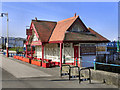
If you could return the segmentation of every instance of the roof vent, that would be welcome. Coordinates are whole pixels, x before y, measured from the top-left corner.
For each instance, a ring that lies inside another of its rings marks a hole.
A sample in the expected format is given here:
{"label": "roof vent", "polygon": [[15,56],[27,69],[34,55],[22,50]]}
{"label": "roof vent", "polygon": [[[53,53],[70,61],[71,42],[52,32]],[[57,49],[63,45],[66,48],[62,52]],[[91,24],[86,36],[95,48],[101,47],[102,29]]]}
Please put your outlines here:
{"label": "roof vent", "polygon": [[74,17],[76,17],[76,13],[75,12]]}
{"label": "roof vent", "polygon": [[37,21],[37,17],[35,17],[36,22]]}

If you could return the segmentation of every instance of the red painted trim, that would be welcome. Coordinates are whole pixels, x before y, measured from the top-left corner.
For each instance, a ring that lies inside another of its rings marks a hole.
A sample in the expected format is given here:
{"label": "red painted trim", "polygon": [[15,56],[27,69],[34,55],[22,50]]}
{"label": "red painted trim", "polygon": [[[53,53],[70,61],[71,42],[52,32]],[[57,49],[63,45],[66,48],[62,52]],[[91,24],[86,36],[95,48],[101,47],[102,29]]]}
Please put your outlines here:
{"label": "red painted trim", "polygon": [[50,41],[47,43],[63,43],[63,41]]}
{"label": "red painted trim", "polygon": [[63,41],[63,43],[98,43],[105,42],[109,42],[107,41],[87,41],[75,40],[74,41],[70,40],[68,41]]}
{"label": "red painted trim", "polygon": [[38,39],[39,39],[39,36],[37,32],[33,23],[32,22],[32,27]]}
{"label": "red painted trim", "polygon": [[74,65],[74,63],[64,63],[70,65]]}
{"label": "red painted trim", "polygon": [[33,49],[31,45],[31,59],[33,59]]}
{"label": "red painted trim", "polygon": [[[38,39],[39,39],[39,36],[37,32],[33,23],[34,22],[31,22],[30,29],[33,29]],[[32,35],[28,35],[27,38],[26,46],[27,44],[28,46],[28,42],[31,36]],[[40,39],[39,41],[41,42]],[[37,43],[37,45],[38,45],[38,44]],[[40,45],[41,45],[41,44],[40,43]]]}
{"label": "red painted trim", "polygon": [[42,45],[42,63],[43,65],[44,55],[44,45]]}
{"label": "red painted trim", "polygon": [[[49,41],[48,43],[101,43],[101,42],[108,42],[108,41],[86,41],[84,40],[83,42],[82,40],[75,40],[73,41],[73,40],[69,40],[69,41]],[[47,43],[47,42],[46,43]]]}
{"label": "red painted trim", "polygon": [[[32,41],[31,46],[35,46],[42,45],[42,43],[39,39],[39,41]],[[37,44],[32,44],[32,43],[36,43]]]}
{"label": "red painted trim", "polygon": [[27,48],[27,44],[26,47],[26,59],[28,57],[27,52],[28,54]]}
{"label": "red painted trim", "polygon": [[76,57],[77,59],[77,64],[78,66],[78,62],[79,58],[78,60],[79,54],[79,50],[78,46],[74,46],[74,64],[76,67]]}
{"label": "red painted trim", "polygon": [[62,68],[62,43],[60,43],[60,71]]}
{"label": "red painted trim", "polygon": [[29,45],[28,42],[30,38],[30,35],[28,35],[26,39],[27,39],[25,44],[28,45]]}

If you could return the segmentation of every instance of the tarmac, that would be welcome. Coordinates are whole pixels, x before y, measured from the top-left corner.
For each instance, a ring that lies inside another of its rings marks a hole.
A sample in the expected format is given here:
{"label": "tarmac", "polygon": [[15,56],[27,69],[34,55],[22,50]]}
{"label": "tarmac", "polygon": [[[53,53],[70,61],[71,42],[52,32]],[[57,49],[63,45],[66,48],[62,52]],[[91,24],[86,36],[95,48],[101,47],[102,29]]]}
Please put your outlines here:
{"label": "tarmac", "polygon": [[89,84],[88,81],[81,82],[81,84],[78,83],[78,79],[74,79],[68,80],[68,77],[62,77],[62,79],[59,75],[59,67],[47,68],[45,68],[33,65],[16,59],[10,58],[6,58],[8,57],[1,55],[3,54],[0,54],[0,58],[3,58],[1,59],[0,59],[0,63],[2,63],[2,67],[1,65],[2,71],[2,88],[117,88],[117,87],[113,85],[109,85],[102,83],[104,82],[99,82],[94,80],[93,79],[91,84]]}

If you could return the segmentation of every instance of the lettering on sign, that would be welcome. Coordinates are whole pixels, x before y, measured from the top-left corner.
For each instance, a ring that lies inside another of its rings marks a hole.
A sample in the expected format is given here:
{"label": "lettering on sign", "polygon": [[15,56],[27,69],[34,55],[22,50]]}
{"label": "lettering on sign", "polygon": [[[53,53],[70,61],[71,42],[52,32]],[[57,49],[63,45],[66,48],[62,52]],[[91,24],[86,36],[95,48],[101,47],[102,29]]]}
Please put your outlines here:
{"label": "lettering on sign", "polygon": [[80,49],[80,54],[83,55],[95,55],[96,53],[96,46],[92,45],[87,46],[89,45],[84,45],[82,46],[81,44]]}
{"label": "lettering on sign", "polygon": [[97,48],[96,46],[96,51],[106,51],[106,47],[104,46],[98,46]]}

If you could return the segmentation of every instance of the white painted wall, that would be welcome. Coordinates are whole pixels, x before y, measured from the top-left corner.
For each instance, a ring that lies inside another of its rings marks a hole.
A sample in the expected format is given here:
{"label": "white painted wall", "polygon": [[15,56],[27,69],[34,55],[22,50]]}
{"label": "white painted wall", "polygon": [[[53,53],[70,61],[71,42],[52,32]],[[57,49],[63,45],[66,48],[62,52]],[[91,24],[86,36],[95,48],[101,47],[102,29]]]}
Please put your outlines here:
{"label": "white painted wall", "polygon": [[[54,61],[60,62],[60,47],[58,47],[58,44],[54,44],[53,43],[49,44],[45,44],[44,53],[45,56],[43,57],[46,59],[52,59],[50,60]],[[64,47],[64,43],[63,46],[63,50],[62,48],[63,54],[61,55],[65,55],[66,63],[73,63],[74,61],[73,56],[74,58],[74,49],[72,45],[72,44],[71,42],[70,47]],[[92,67],[93,65],[93,63],[86,63],[87,60],[88,61],[92,61],[93,62],[96,57],[95,55],[88,55],[86,56],[82,56],[82,60],[85,61],[85,62],[82,62],[82,67]],[[35,49],[35,53],[36,51],[37,58],[42,58],[42,50],[41,46],[36,46]],[[80,54],[80,47],[79,49],[79,56]],[[62,60],[64,60],[63,58]]]}
{"label": "white painted wall", "polygon": [[[45,44],[44,51],[44,56],[45,54],[44,58],[47,59],[51,59],[53,61],[60,62],[60,47],[58,47],[58,44],[54,44],[53,43],[49,44]],[[73,49],[72,44],[70,44],[70,47],[63,47],[62,52],[64,53],[61,55],[65,55],[66,61],[66,63],[73,63],[74,61],[73,56],[74,58],[74,47]],[[35,49],[36,54],[37,58],[42,58],[42,50],[41,46],[36,46]],[[64,60],[63,57],[62,60]]]}
{"label": "white painted wall", "polygon": [[[63,47],[63,55],[65,55],[66,64],[67,63],[73,63],[74,61],[74,57],[73,59],[74,55],[74,48],[72,47],[72,43],[68,43],[70,44],[70,47]],[[64,43],[63,45],[65,45]]]}
{"label": "white painted wall", "polygon": [[35,49],[35,53],[36,51],[37,58],[42,58],[42,50],[41,46],[36,46]]}
{"label": "white painted wall", "polygon": [[60,55],[60,50],[58,46],[58,44],[50,43],[52,44],[45,44],[45,52],[44,50],[45,58],[48,59],[52,59],[52,61],[55,61],[60,62],[60,57],[59,59]]}

